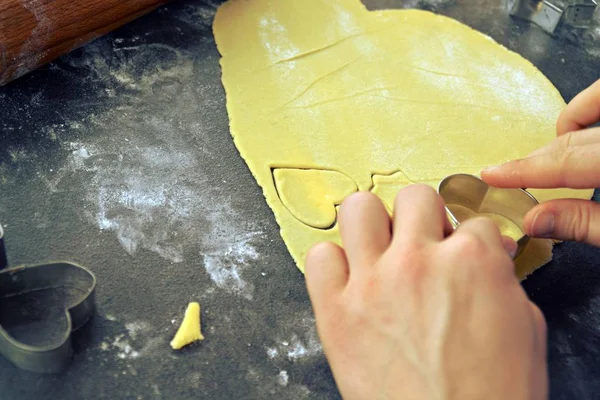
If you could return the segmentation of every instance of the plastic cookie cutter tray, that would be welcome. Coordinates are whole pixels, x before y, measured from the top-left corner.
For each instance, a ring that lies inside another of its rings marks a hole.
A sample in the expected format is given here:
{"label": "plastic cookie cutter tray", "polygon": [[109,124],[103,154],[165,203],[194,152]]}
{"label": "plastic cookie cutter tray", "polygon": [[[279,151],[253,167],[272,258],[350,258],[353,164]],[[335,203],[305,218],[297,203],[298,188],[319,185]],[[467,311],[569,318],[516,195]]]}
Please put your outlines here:
{"label": "plastic cookie cutter tray", "polygon": [[438,192],[445,202],[447,214],[451,223],[455,229],[467,219],[479,216],[490,218],[497,224],[502,234],[515,240],[519,246],[515,257],[521,254],[527,245],[529,238],[524,232],[523,222],[525,215],[539,203],[530,193],[522,189],[504,189],[491,187],[479,178],[466,174],[455,174],[445,178],[439,183]]}
{"label": "plastic cookie cutter tray", "polygon": [[95,311],[94,293],[96,285],[96,279],[92,272],[74,263],[60,262],[8,268],[3,230],[0,224],[0,353],[18,368],[38,373],[54,373],[62,371],[69,364],[73,351],[71,341],[71,333],[81,327],[90,320]]}

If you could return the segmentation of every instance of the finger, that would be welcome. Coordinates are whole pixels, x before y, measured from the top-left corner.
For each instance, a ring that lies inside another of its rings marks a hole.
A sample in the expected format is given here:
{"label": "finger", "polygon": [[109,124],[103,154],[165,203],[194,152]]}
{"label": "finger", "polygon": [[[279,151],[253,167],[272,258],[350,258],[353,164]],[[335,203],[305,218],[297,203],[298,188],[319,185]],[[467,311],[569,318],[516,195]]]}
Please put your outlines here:
{"label": "finger", "polygon": [[431,240],[440,241],[444,239],[447,234],[453,230],[448,219],[443,201],[434,189],[429,186],[417,184],[409,186],[401,190],[396,197],[394,205],[393,222],[393,243],[402,243],[408,240]]}
{"label": "finger", "polygon": [[600,121],[600,80],[599,80],[583,91],[574,98],[561,113],[557,122],[557,133],[559,136],[569,132],[579,130],[592,125]]}
{"label": "finger", "polygon": [[558,199],[549,201],[537,206],[529,212],[525,218],[524,223],[526,232],[529,236],[543,238],[550,238],[562,240],[571,240],[589,243],[600,247],[600,204],[588,200],[570,199]]}
{"label": "finger", "polygon": [[377,261],[381,255],[389,246],[391,239],[391,225],[389,215],[380,199],[370,192],[359,192],[348,197],[341,206],[339,217],[339,226],[344,249],[351,268],[369,266]]}
{"label": "finger", "polygon": [[454,234],[455,236],[469,235],[476,238],[490,248],[504,249],[503,251],[507,252],[505,245],[506,240],[504,240],[498,227],[491,219],[483,217],[477,217],[475,218],[469,219],[461,223]]}
{"label": "finger", "polygon": [[547,355],[547,326],[545,318],[542,312],[537,305],[532,302],[530,302],[534,323],[534,328],[536,332],[536,340],[537,354],[541,362],[545,363]]}
{"label": "finger", "polygon": [[580,146],[564,150],[541,154],[535,156],[509,162],[501,166],[488,168],[482,171],[481,176],[483,180],[491,186],[511,188],[555,188],[564,187],[576,189],[596,187],[600,185],[600,176],[597,172],[600,165],[600,144],[586,146]]}
{"label": "finger", "polygon": [[511,238],[507,236],[502,236],[501,238],[503,246],[505,250],[510,256],[511,258],[515,257],[518,250],[518,245],[516,241]]}
{"label": "finger", "polygon": [[348,280],[349,272],[348,265],[344,251],[337,244],[325,242],[315,245],[309,252],[306,259],[305,271],[306,277],[306,283],[311,301],[316,312],[320,311],[331,302],[327,301],[337,294],[342,292],[345,287]]}
{"label": "finger", "polygon": [[556,138],[549,144],[534,151],[528,155],[528,158],[533,156],[556,151],[565,150],[569,148],[586,145],[596,144],[600,143],[600,128],[591,128],[589,129],[585,129],[580,131],[570,132]]}

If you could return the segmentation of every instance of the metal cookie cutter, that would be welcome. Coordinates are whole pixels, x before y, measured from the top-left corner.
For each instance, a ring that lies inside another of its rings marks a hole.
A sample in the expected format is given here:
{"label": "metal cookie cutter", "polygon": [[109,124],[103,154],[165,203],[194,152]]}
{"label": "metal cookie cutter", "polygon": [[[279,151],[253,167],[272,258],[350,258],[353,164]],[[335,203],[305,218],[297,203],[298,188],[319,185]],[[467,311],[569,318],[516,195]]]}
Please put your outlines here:
{"label": "metal cookie cutter", "polygon": [[[522,189],[504,189],[491,187],[479,178],[466,174],[455,174],[445,178],[439,183],[438,192],[445,202],[448,216],[453,227],[457,228],[460,223],[472,217],[479,216],[489,217],[497,223],[504,234],[514,239],[518,245],[518,250],[515,257],[521,254],[530,239],[524,232],[523,222],[525,215],[539,203],[531,194]],[[506,228],[506,233],[502,227]]]}
{"label": "metal cookie cutter", "polygon": [[527,20],[532,22],[539,26],[547,32],[553,34],[557,27],[561,24],[572,27],[579,28],[587,28],[592,24],[594,13],[597,7],[597,0],[507,0],[510,15],[519,18]]}
{"label": "metal cookie cutter", "polygon": [[[71,342],[71,332],[80,328],[92,317],[95,311],[94,293],[97,279],[90,271],[78,265],[67,262],[60,262],[2,269],[8,265],[4,244],[2,227],[0,225],[0,353],[18,368],[38,373],[54,373],[62,371],[69,363],[73,352]],[[49,333],[39,328],[57,320],[64,320],[63,327]],[[44,340],[40,340],[40,335],[44,335]],[[37,337],[34,345],[32,337]]]}

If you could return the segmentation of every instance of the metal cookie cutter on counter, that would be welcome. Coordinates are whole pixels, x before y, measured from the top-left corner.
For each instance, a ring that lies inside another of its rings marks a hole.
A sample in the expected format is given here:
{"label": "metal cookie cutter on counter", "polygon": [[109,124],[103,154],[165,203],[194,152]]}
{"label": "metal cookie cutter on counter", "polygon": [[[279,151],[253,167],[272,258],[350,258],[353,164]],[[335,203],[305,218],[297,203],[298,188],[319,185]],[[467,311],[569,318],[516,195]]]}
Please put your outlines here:
{"label": "metal cookie cutter on counter", "polygon": [[587,28],[592,25],[594,16],[597,6],[597,0],[506,0],[510,15],[519,18],[530,21],[541,27],[545,31],[551,34],[561,25],[574,28]]}
{"label": "metal cookie cutter on counter", "polygon": [[[0,353],[18,368],[39,373],[54,373],[62,371],[69,363],[73,352],[71,341],[71,333],[81,327],[90,320],[95,311],[94,295],[96,284],[96,278],[92,272],[76,264],[68,262],[60,262],[7,268],[8,264],[6,255],[3,230],[0,224]],[[62,327],[51,334],[47,334],[39,328],[60,319]],[[39,340],[40,334],[46,335],[44,342]],[[32,341],[33,336],[38,336],[34,344]]]}
{"label": "metal cookie cutter on counter", "polygon": [[521,254],[527,245],[530,236],[525,235],[523,223],[525,215],[534,207],[538,205],[538,201],[529,193],[522,189],[507,189],[490,187],[487,183],[472,175],[464,174],[455,174],[445,178],[439,183],[438,192],[446,204],[446,210],[451,223],[455,229],[467,219],[479,216],[487,217],[493,220],[498,226],[503,235],[508,236],[515,240],[519,246],[515,257]]}

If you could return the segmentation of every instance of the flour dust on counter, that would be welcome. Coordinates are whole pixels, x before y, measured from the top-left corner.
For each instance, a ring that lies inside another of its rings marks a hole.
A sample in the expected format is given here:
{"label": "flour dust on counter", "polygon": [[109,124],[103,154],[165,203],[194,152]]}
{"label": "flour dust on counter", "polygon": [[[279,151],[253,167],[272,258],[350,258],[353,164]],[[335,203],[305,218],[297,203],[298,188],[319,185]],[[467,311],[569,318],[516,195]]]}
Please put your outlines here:
{"label": "flour dust on counter", "polygon": [[[63,165],[42,173],[42,178],[52,192],[60,191],[74,180],[85,182],[81,195],[85,204],[79,213],[100,230],[113,233],[125,251],[133,257],[141,251],[152,251],[171,263],[181,263],[197,258],[203,259],[205,270],[219,289],[252,300],[254,287],[243,278],[243,271],[259,257],[253,243],[264,237],[262,229],[255,223],[239,223],[243,219],[233,204],[233,187],[228,186],[227,173],[215,174],[215,152],[212,148],[210,120],[199,120],[198,109],[208,110],[220,106],[213,92],[220,90],[219,81],[205,82],[195,91],[186,84],[193,76],[192,55],[187,51],[163,44],[151,43],[144,35],[131,38],[100,42],[85,47],[79,56],[69,58],[70,67],[88,68],[91,80],[100,80],[106,87],[106,99],[118,105],[110,110],[97,112],[77,120],[65,120],[60,127],[53,125],[43,128],[60,143],[66,156]],[[160,114],[166,103],[174,112],[169,115]],[[64,136],[87,138],[75,141],[62,140]],[[205,18],[211,18],[215,10],[207,8]],[[110,132],[120,132],[116,138]],[[189,252],[196,247],[198,252]]]}
{"label": "flour dust on counter", "polygon": [[309,313],[301,313],[290,323],[278,327],[275,336],[275,342],[267,346],[266,353],[269,359],[276,360],[299,361],[316,357],[322,355],[322,347],[318,338],[314,317]]}
{"label": "flour dust on counter", "polygon": [[286,370],[283,370],[279,372],[278,377],[278,383],[282,386],[287,386],[289,382],[289,378],[288,374]]}
{"label": "flour dust on counter", "polygon": [[105,335],[98,346],[99,356],[93,360],[102,364],[111,363],[117,363],[119,370],[114,372],[119,376],[126,375],[137,376],[139,368],[151,358],[155,358],[156,354],[164,345],[165,337],[161,334],[157,334],[156,330],[149,324],[144,321],[136,321],[124,323],[124,324],[115,318],[110,319],[109,330],[110,334]]}
{"label": "flour dust on counter", "polygon": [[[298,400],[309,399],[314,395],[306,385],[300,382],[295,382],[292,371],[282,370],[269,375],[263,375],[253,368],[250,368],[246,373],[246,380],[253,383],[259,388],[257,393],[261,399],[282,398]],[[284,397],[275,397],[279,395]]]}
{"label": "flour dust on counter", "polygon": [[128,322],[122,325],[119,322],[120,328],[115,335],[107,337],[100,343],[99,348],[104,352],[109,352],[118,359],[127,360],[135,360],[147,354],[150,349],[154,346],[157,341],[151,335],[154,331],[148,323],[143,321]]}
{"label": "flour dust on counter", "polygon": [[[84,217],[97,226],[101,230],[114,233],[125,251],[133,256],[141,249],[149,250],[174,263],[185,262],[184,250],[199,242],[203,245],[202,255],[207,272],[218,287],[251,299],[254,288],[242,279],[242,270],[259,257],[251,242],[264,234],[257,226],[239,224],[240,217],[232,207],[227,197],[214,201],[220,194],[212,189],[195,160],[195,152],[183,143],[172,142],[165,145],[150,146],[134,138],[130,139],[124,138],[121,143],[69,143],[67,161],[47,182],[51,190],[60,190],[62,181],[87,176],[84,198],[87,205],[82,212]],[[98,127],[111,126],[108,119],[90,123]]]}
{"label": "flour dust on counter", "polygon": [[[176,18],[181,21],[199,27],[209,30],[211,29],[213,20],[217,9],[221,2],[217,1],[204,0],[202,3],[184,5],[181,11],[176,14]],[[161,12],[165,12],[168,10],[168,6],[158,11]],[[208,40],[209,38],[203,37],[204,38]]]}

